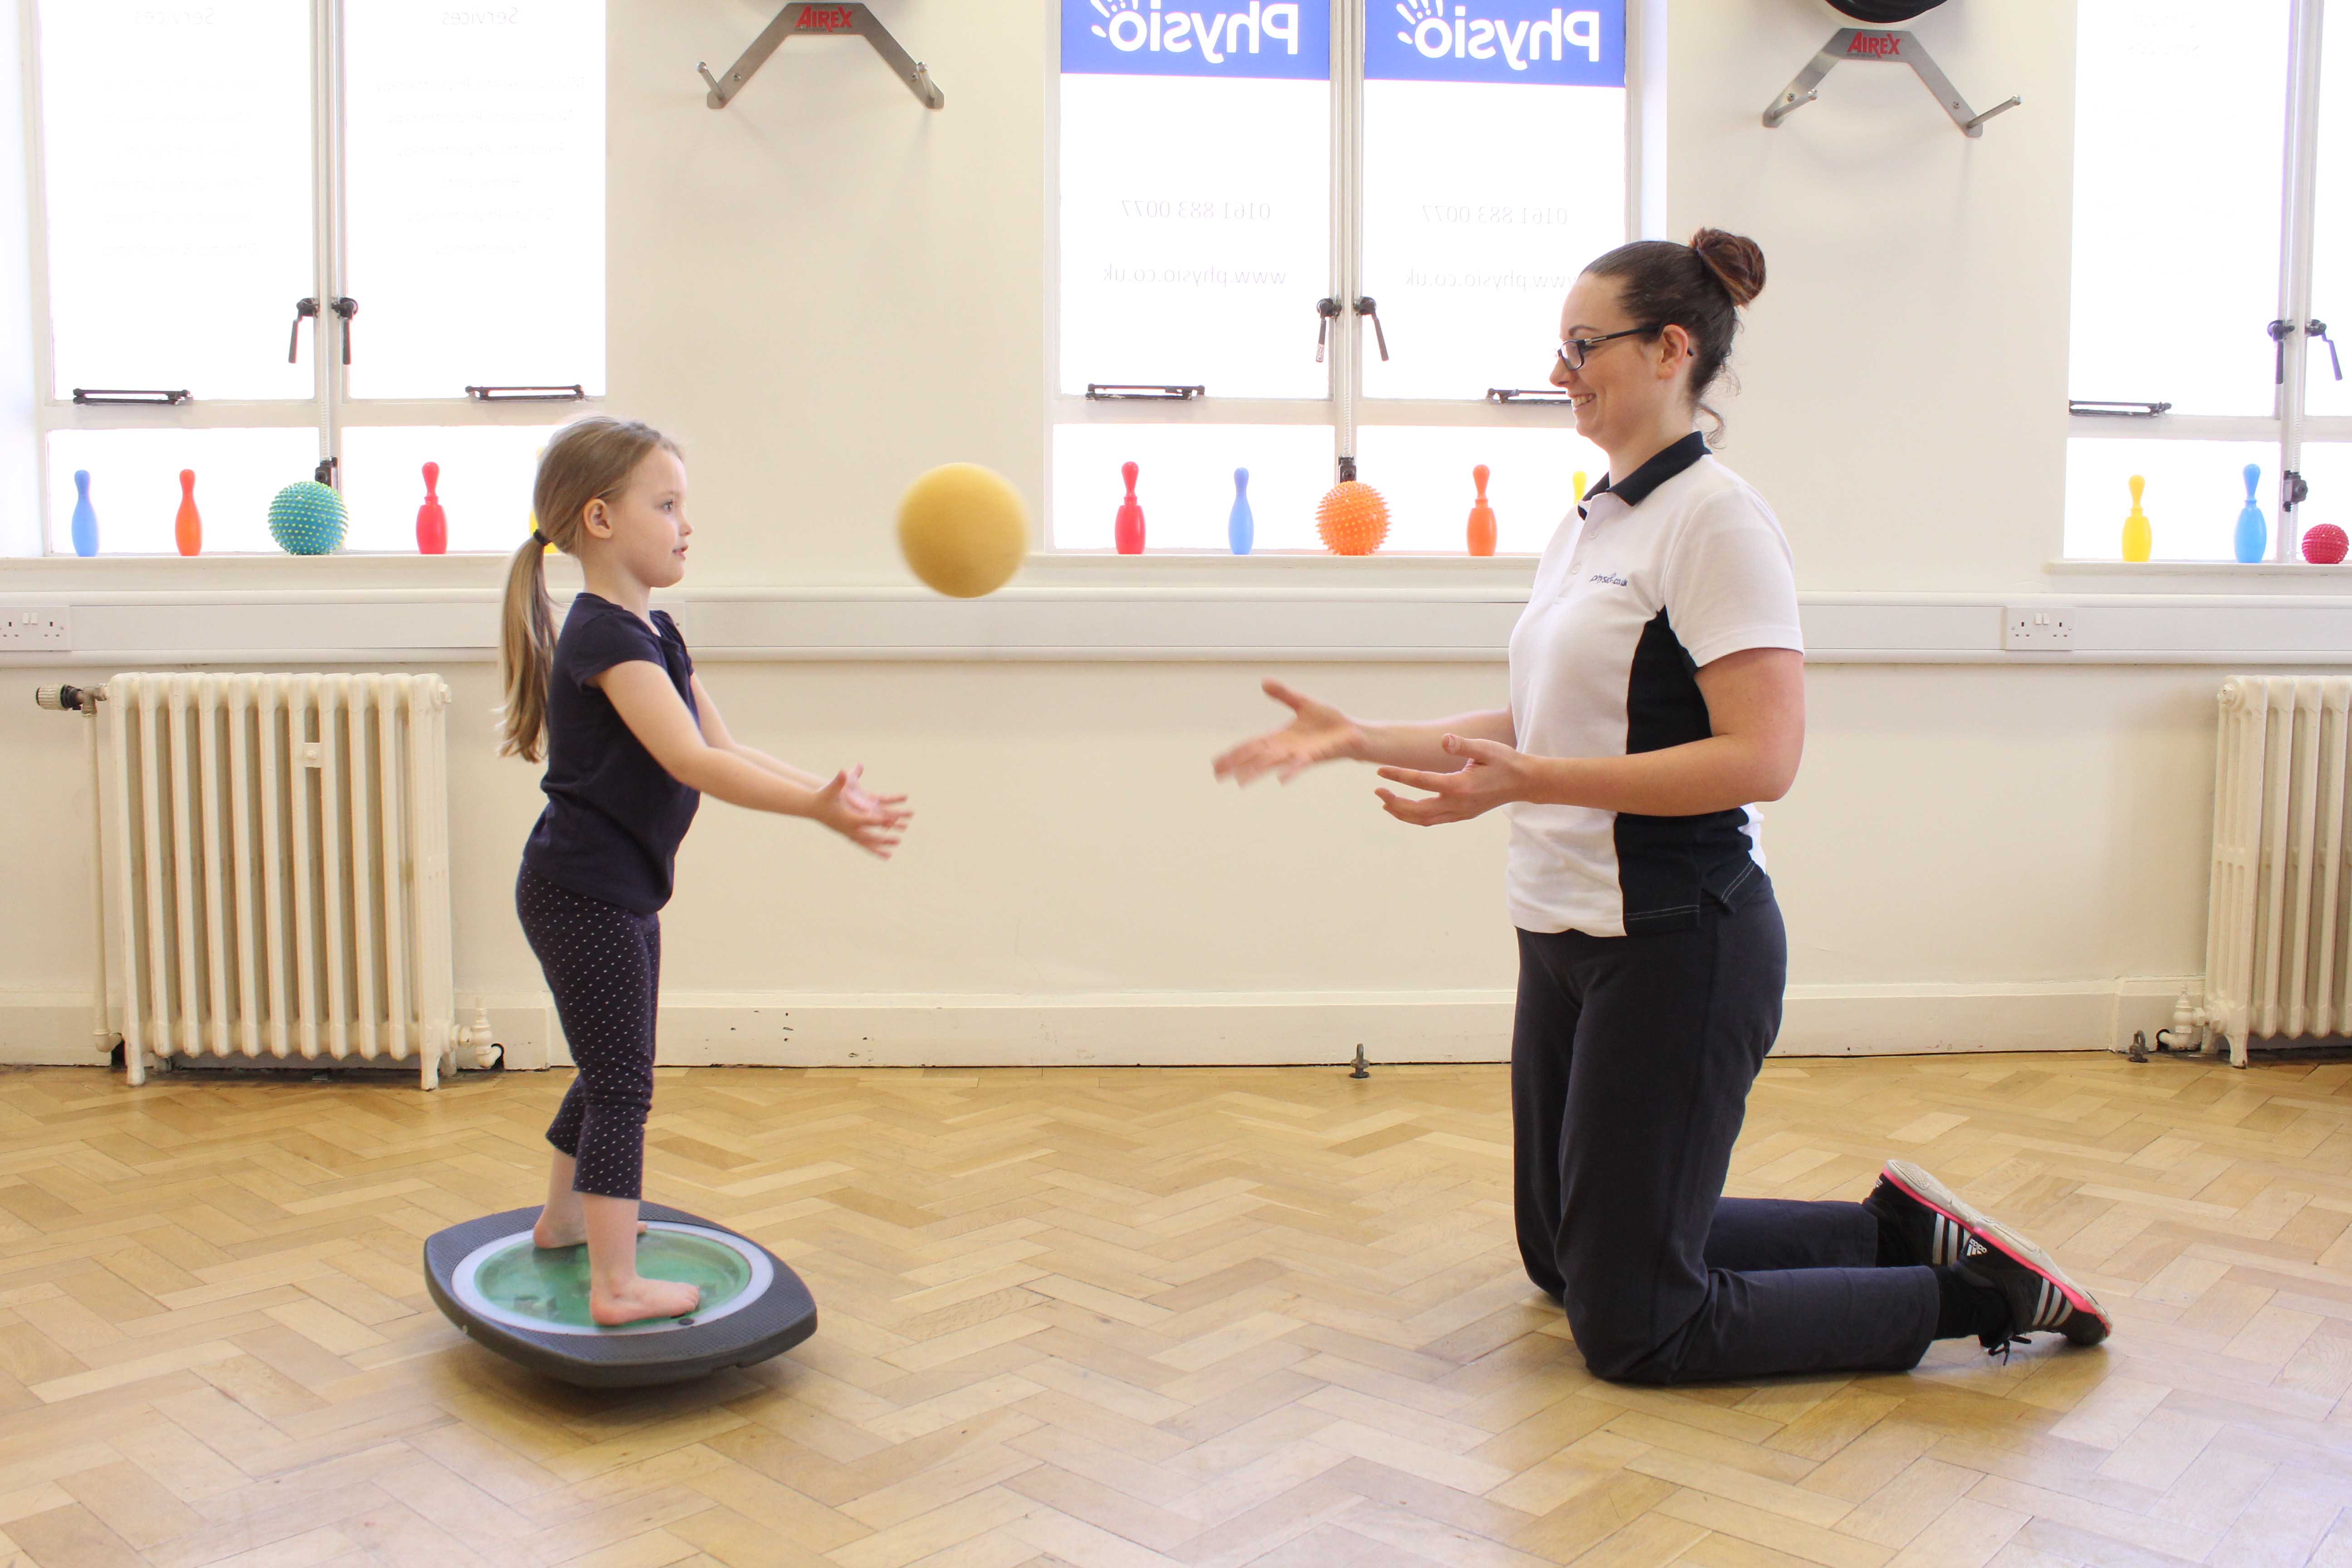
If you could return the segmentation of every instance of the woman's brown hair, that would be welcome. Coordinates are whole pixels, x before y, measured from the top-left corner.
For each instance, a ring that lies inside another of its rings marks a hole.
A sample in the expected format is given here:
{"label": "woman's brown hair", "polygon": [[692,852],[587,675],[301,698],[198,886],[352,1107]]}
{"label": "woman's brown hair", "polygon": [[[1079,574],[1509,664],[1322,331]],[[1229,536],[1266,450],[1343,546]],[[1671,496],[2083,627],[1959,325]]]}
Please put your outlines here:
{"label": "woman's brown hair", "polygon": [[548,689],[555,640],[552,602],[544,585],[545,546],[575,554],[588,503],[616,497],[646,455],[657,449],[682,456],[675,442],[642,422],[599,415],[584,417],[562,428],[541,454],[533,488],[534,535],[517,550],[509,569],[502,611],[501,670],[505,700],[499,712],[504,734],[499,753],[538,763],[543,755]]}
{"label": "woman's brown hair", "polygon": [[1608,252],[1583,269],[1589,274],[1619,281],[1622,306],[1636,322],[1657,327],[1678,324],[1692,337],[1694,361],[1690,383],[1695,407],[1713,422],[1718,440],[1723,431],[1723,417],[1704,400],[1722,373],[1740,322],[1738,311],[1760,293],[1767,276],[1763,254],[1754,240],[1714,228],[1701,228],[1687,246],[1663,240],[1636,241]]}

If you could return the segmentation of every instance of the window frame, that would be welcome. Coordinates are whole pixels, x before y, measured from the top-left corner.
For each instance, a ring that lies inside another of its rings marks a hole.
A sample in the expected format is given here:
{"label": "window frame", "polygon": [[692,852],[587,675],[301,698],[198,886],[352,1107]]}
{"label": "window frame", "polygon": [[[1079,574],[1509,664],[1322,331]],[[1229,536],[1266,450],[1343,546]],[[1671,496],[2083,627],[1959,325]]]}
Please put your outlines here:
{"label": "window frame", "polygon": [[[2302,530],[2291,487],[2301,476],[2302,448],[2306,440],[2352,442],[2352,416],[2311,416],[2305,411],[2312,354],[2303,324],[2312,320],[2324,0],[2289,0],[2283,181],[2279,194],[2280,267],[2274,321],[2295,324],[2281,338],[2283,369],[2270,416],[2175,415],[2168,412],[2147,416],[2097,416],[2068,411],[2066,437],[2070,448],[2074,440],[2241,441],[2267,443],[2278,452],[2271,499],[2274,519],[2264,561],[2246,563],[2225,559],[2156,563],[2223,571],[2304,565],[2299,552]],[[2129,563],[2106,556],[2068,556],[2063,512],[2057,564],[2072,568],[2143,570],[2147,563]]]}
{"label": "window frame", "polygon": [[[86,405],[59,395],[56,375],[55,329],[49,281],[50,258],[39,0],[24,0],[17,15],[22,67],[35,396],[31,399],[40,548],[37,558],[72,557],[53,544],[50,437],[59,430],[309,428],[318,433],[319,462],[333,461],[340,478],[342,432],[348,427],[555,427],[547,410],[560,405],[566,419],[604,404],[603,393],[559,404],[479,400],[462,395],[446,398],[358,398],[350,394],[338,326],[325,302],[344,296],[348,272],[342,0],[310,0],[313,294],[322,308],[307,324],[314,387],[307,399],[191,399],[177,405]],[[94,559],[152,560],[155,554],[102,552]],[[226,558],[269,559],[268,552],[207,552]],[[404,557],[413,552],[394,550],[346,552]],[[450,550],[451,556],[480,556],[505,552]]]}
{"label": "window frame", "polygon": [[[1370,0],[1329,0],[1331,195],[1328,296],[1344,302],[1328,344],[1327,394],[1319,398],[1198,397],[1181,401],[1096,401],[1061,386],[1061,20],[1062,0],[1040,0],[1045,35],[1045,162],[1044,498],[1037,550],[1048,557],[1087,559],[1107,551],[1059,544],[1055,537],[1053,444],[1064,426],[1196,424],[1321,426],[1331,430],[1333,463],[1356,454],[1358,432],[1364,426],[1573,427],[1573,413],[1557,403],[1498,404],[1484,399],[1404,399],[1368,397],[1362,391],[1366,323],[1347,303],[1361,296],[1363,233],[1364,20]],[[1622,0],[1624,15],[1624,233],[1642,237],[1664,205],[1650,193],[1647,138],[1662,129],[1645,87],[1650,28],[1664,20],[1649,15],[1658,0]],[[1213,551],[1159,549],[1151,553],[1240,562],[1316,556],[1315,551],[1262,549],[1241,558]],[[1300,352],[1307,352],[1313,321],[1301,315]]]}

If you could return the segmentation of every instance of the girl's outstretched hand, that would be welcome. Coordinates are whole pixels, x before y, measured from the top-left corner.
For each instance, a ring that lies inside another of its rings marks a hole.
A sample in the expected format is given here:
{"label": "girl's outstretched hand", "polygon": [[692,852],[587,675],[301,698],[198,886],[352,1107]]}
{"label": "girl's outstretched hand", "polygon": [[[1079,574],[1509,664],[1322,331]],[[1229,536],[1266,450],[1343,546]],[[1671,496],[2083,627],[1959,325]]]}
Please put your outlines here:
{"label": "girl's outstretched hand", "polygon": [[1388,789],[1375,789],[1387,813],[1397,819],[1415,826],[1434,826],[1471,819],[1496,806],[1528,799],[1532,784],[1526,754],[1496,742],[1447,734],[1442,740],[1446,753],[1466,759],[1464,767],[1453,773],[1433,773],[1396,767],[1380,768],[1379,777],[1411,787],[1433,792],[1429,797],[1404,797]]}
{"label": "girl's outstretched hand", "polygon": [[1318,763],[1360,756],[1364,738],[1358,724],[1338,710],[1269,679],[1262,683],[1265,693],[1290,709],[1296,717],[1289,725],[1244,742],[1217,757],[1212,765],[1215,775],[1245,785],[1270,771],[1284,784]]}
{"label": "girl's outstretched hand", "polygon": [[887,859],[913,814],[904,807],[905,795],[879,795],[862,786],[862,763],[837,773],[818,793],[812,817],[880,858]]}

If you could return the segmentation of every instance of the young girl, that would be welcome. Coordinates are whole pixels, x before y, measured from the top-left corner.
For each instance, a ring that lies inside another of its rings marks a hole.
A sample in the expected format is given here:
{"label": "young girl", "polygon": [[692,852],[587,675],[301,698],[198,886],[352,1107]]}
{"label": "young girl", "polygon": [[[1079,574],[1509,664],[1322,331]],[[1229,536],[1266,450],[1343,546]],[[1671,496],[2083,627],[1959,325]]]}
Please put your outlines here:
{"label": "young girl", "polygon": [[[606,1326],[692,1311],[699,1301],[694,1286],[640,1277],[635,1260],[645,1123],[651,1101],[659,960],[659,910],[671,896],[674,856],[704,793],[740,806],[811,818],[886,859],[909,817],[902,797],[869,794],[854,766],[824,782],[734,741],[698,678],[675,621],[649,606],[649,593],[681,581],[687,554],[686,474],[677,446],[646,425],[596,415],[565,426],[542,454],[533,491],[537,529],[511,563],[502,618],[503,753],[546,761],[546,805],[526,845],[517,885],[518,915],[546,977],[579,1071],[546,1135],[554,1148],[547,1201],[533,1235],[540,1247],[589,1245],[592,1319]],[[557,637],[543,575],[547,545],[580,559],[586,581]]]}

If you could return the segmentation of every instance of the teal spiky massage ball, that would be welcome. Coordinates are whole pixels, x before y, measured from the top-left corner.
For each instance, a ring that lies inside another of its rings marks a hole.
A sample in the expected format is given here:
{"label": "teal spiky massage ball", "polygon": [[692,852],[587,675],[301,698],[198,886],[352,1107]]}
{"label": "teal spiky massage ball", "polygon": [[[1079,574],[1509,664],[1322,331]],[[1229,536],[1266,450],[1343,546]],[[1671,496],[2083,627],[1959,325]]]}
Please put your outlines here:
{"label": "teal spiky massage ball", "polygon": [[299,555],[321,555],[333,552],[341,547],[348,525],[348,511],[344,500],[333,488],[315,481],[299,481],[278,490],[268,507],[268,529],[274,540],[287,552]]}

